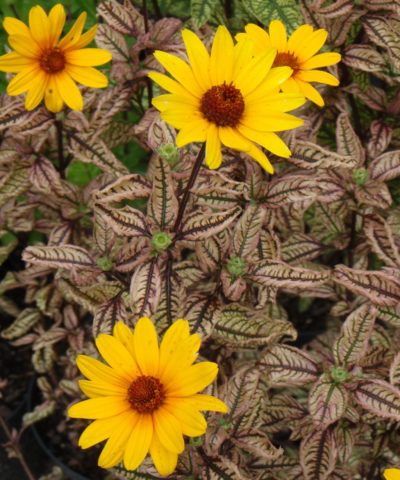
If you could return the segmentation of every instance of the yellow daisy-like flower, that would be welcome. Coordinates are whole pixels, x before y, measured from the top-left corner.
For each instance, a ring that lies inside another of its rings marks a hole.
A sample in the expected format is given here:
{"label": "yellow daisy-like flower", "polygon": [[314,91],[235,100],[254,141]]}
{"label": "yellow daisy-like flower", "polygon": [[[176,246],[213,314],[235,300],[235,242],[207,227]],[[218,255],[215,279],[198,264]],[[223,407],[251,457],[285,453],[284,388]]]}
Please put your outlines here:
{"label": "yellow daisy-like flower", "polygon": [[95,48],[84,48],[94,39],[96,32],[96,26],[91,27],[84,35],[82,32],[87,16],[85,12],[81,14],[68,33],[60,40],[66,17],[64,7],[60,4],[56,4],[50,11],[48,16],[41,6],[34,6],[29,12],[29,27],[20,20],[10,17],[4,19],[3,25],[9,36],[7,40],[14,51],[0,56],[0,71],[18,74],[8,83],[7,92],[11,97],[27,92],[25,106],[28,111],[37,107],[44,97],[47,109],[52,112],[58,112],[62,109],[64,102],[73,110],[82,110],[83,106],[82,96],[75,82],[94,88],[105,88],[108,84],[108,78],[103,74],[92,67],[108,63],[111,59],[111,54],[106,50]]}
{"label": "yellow daisy-like flower", "polygon": [[336,64],[341,60],[341,54],[333,52],[316,54],[325,43],[328,33],[325,29],[314,30],[312,26],[307,24],[300,26],[288,39],[285,26],[278,20],[273,20],[269,26],[269,34],[257,25],[249,23],[245,28],[245,33],[240,33],[235,36],[238,42],[251,39],[254,43],[254,50],[257,55],[268,50],[273,46],[278,51],[273,66],[290,66],[293,70],[291,77],[283,83],[281,87],[284,92],[291,93],[300,93],[319,106],[324,106],[324,101],[320,94],[309,82],[317,82],[334,86],[340,85],[338,79],[330,73],[317,69]]}
{"label": "yellow daisy-like flower", "polygon": [[160,475],[168,475],[174,471],[178,456],[184,449],[183,434],[192,437],[203,435],[208,424],[200,411],[207,410],[227,413],[227,406],[220,400],[212,396],[197,393],[214,381],[218,371],[217,363],[210,362],[193,363],[197,358],[201,340],[198,334],[190,335],[188,321],[178,319],[166,332],[159,347],[155,327],[149,318],[144,317],[137,322],[134,332],[121,322],[117,322],[112,335],[101,334],[97,337],[96,346],[108,365],[85,355],[78,355],[77,362],[79,369],[90,380],[80,380],[80,388],[90,399],[75,404],[68,411],[69,416],[95,420],[83,431],[78,444],[84,449],[108,439],[99,458],[99,465],[104,468],[110,468],[123,461],[126,470],[136,470],[149,452]]}
{"label": "yellow daisy-like flower", "polygon": [[400,480],[400,469],[394,468],[390,468],[392,469],[386,469],[384,472],[384,476],[385,480]]}
{"label": "yellow daisy-like flower", "polygon": [[276,55],[276,49],[270,48],[260,54],[253,55],[253,41],[243,42],[235,45],[229,32],[224,26],[220,26],[215,35],[210,54],[198,36],[189,30],[183,30],[182,34],[190,64],[175,56],[162,51],[155,51],[155,57],[174,79],[157,72],[151,72],[148,76],[169,93],[153,99],[153,104],[161,113],[162,120],[180,130],[176,138],[178,148],[192,142],[206,142],[206,163],[212,169],[218,168],[222,162],[221,146],[224,145],[230,148],[245,152],[257,161],[268,172],[273,173],[273,168],[263,151],[254,144],[257,144],[282,157],[290,157],[290,150],[275,132],[291,129],[302,125],[302,120],[285,112],[295,109],[304,104],[305,98],[302,94],[279,93],[279,86],[291,76],[293,70],[288,67],[271,68]]}

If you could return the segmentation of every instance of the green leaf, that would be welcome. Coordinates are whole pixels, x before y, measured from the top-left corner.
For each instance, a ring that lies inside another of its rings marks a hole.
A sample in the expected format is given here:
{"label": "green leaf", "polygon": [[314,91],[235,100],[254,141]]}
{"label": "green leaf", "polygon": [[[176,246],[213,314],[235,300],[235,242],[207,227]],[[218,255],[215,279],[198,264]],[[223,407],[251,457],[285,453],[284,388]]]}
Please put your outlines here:
{"label": "green leaf", "polygon": [[85,187],[89,182],[95,178],[102,172],[100,168],[95,165],[82,162],[83,161],[75,160],[68,166],[67,173],[67,180],[76,185],[81,187]]}
{"label": "green leaf", "polygon": [[218,0],[191,0],[191,13],[193,22],[196,27],[200,27],[206,23],[211,17],[215,12],[219,4]]}
{"label": "green leaf", "polygon": [[242,4],[246,11],[257,18],[261,22],[267,26],[272,20],[277,19],[282,21],[286,27],[289,33],[296,29],[303,21],[298,2],[295,0],[242,0]]}

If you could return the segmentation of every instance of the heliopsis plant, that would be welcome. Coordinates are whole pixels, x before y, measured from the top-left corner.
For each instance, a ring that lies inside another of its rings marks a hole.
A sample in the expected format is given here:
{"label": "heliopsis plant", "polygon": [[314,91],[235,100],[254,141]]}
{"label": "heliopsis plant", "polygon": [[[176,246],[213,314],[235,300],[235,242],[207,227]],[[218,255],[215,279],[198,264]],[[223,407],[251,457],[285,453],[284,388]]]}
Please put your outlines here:
{"label": "heliopsis plant", "polygon": [[168,475],[174,471],[178,457],[185,447],[183,436],[196,437],[204,434],[208,425],[200,411],[209,410],[227,413],[227,407],[222,401],[212,396],[198,393],[215,380],[218,370],[217,364],[212,362],[201,362],[194,365],[201,342],[199,335],[190,333],[187,320],[178,320],[166,331],[159,347],[155,327],[149,318],[139,318],[133,333],[121,322],[116,323],[112,335],[101,334],[97,337],[96,346],[108,365],[86,355],[78,355],[77,366],[88,379],[79,381],[81,389],[89,398],[70,407],[68,414],[76,418],[95,419],[81,434],[79,444],[83,449],[108,439],[99,458],[99,466],[109,469],[122,461],[127,470],[136,470],[149,452],[160,475]]}
{"label": "heliopsis plant", "polygon": [[243,42],[235,45],[231,36],[225,26],[219,26],[215,35],[210,54],[197,35],[188,30],[183,30],[182,34],[190,64],[176,56],[162,51],[155,51],[154,56],[173,78],[157,72],[151,72],[148,76],[169,93],[153,98],[153,104],[161,113],[161,119],[179,130],[176,140],[177,147],[181,147],[192,142],[206,142],[205,159],[210,169],[217,169],[221,164],[222,158],[221,145],[246,153],[257,161],[266,171],[273,173],[274,169],[265,154],[256,144],[260,145],[278,156],[287,158],[291,152],[276,132],[292,129],[302,125],[303,120],[287,113],[303,105],[305,101],[304,95],[299,93],[279,93],[279,87],[291,77],[293,71],[290,66],[272,68],[277,50],[273,48],[267,48],[262,53],[253,54],[253,41]]}
{"label": "heliopsis plant", "polygon": [[391,469],[386,469],[384,472],[384,476],[385,480],[400,480],[400,469],[394,468],[389,468]]}
{"label": "heliopsis plant", "polygon": [[288,39],[285,25],[280,20],[273,20],[269,26],[269,32],[254,24],[248,24],[245,28],[245,33],[240,33],[236,35],[237,42],[252,40],[254,44],[254,51],[256,55],[269,51],[272,47],[278,51],[272,66],[288,66],[292,68],[292,74],[281,86],[283,92],[301,94],[319,106],[324,106],[324,101],[318,90],[310,84],[316,82],[333,86],[339,85],[339,80],[328,72],[318,69],[336,64],[341,60],[341,54],[334,52],[317,53],[325,43],[328,33],[325,29],[314,30],[311,25],[305,24],[296,29]]}
{"label": "heliopsis plant", "polygon": [[4,19],[3,25],[9,36],[8,41],[13,51],[0,57],[0,71],[16,74],[8,84],[7,93],[12,96],[16,96],[26,92],[25,104],[26,110],[32,110],[37,107],[44,98],[46,108],[52,112],[59,112],[63,107],[64,103],[73,110],[83,110],[83,97],[75,82],[94,88],[105,88],[108,84],[108,79],[104,74],[93,67],[105,64],[111,60],[111,53],[105,50],[97,48],[84,48],[92,42],[96,34],[96,25],[89,29],[86,33],[82,33],[87,16],[86,12],[82,12],[68,33],[60,39],[65,24],[66,16],[64,8],[61,4],[57,4],[50,11],[48,15],[39,4],[29,11],[29,27],[17,18],[8,17]]}

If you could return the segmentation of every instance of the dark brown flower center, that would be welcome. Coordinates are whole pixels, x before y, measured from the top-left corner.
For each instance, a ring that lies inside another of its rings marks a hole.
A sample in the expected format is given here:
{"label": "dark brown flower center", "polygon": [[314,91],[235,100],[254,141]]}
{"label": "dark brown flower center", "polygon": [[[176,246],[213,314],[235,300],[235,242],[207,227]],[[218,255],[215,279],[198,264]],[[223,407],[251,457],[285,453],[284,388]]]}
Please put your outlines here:
{"label": "dark brown flower center", "polygon": [[233,127],[238,124],[244,111],[245,106],[243,97],[240,91],[231,84],[229,85],[225,84],[214,86],[204,94],[201,100],[201,111],[206,119],[219,126],[228,126]]}
{"label": "dark brown flower center", "polygon": [[158,409],[162,404],[165,398],[164,387],[158,379],[152,376],[140,376],[132,382],[128,390],[128,399],[133,409],[140,413],[151,413]]}
{"label": "dark brown flower center", "polygon": [[64,69],[65,65],[65,57],[63,53],[56,48],[44,52],[40,60],[40,65],[42,69],[48,73],[56,73]]}
{"label": "dark brown flower center", "polygon": [[287,66],[291,67],[294,71],[295,73],[299,68],[299,63],[297,58],[294,54],[287,52],[280,52],[282,53],[277,53],[272,67]]}

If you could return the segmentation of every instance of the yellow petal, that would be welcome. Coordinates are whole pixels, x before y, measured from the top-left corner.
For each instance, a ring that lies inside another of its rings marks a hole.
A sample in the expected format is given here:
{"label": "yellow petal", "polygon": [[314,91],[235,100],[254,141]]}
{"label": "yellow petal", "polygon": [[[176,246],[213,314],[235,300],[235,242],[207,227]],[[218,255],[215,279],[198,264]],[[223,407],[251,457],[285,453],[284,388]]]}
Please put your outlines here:
{"label": "yellow petal", "polygon": [[186,399],[170,399],[165,402],[163,408],[165,409],[177,419],[181,427],[183,434],[191,437],[202,436],[206,431],[207,427],[207,423],[204,417],[194,406],[191,402],[186,402]]}
{"label": "yellow petal", "polygon": [[164,447],[168,450],[175,453],[181,453],[184,449],[184,443],[181,426],[177,418],[172,415],[163,405],[160,408],[153,412],[154,429],[158,438],[159,438]]}
{"label": "yellow petal", "polygon": [[182,338],[180,345],[167,357],[165,355],[161,366],[159,375],[161,380],[164,385],[168,385],[175,377],[177,372],[190,366],[197,358],[201,343],[201,340],[198,334],[194,334],[183,340]]}
{"label": "yellow petal", "polygon": [[255,48],[254,53],[257,55],[266,51],[272,46],[270,38],[267,32],[263,29],[257,25],[253,24],[247,24],[245,28],[246,34],[241,34],[236,35],[237,42],[247,39],[251,39],[254,43]]}
{"label": "yellow petal", "polygon": [[269,111],[258,115],[253,114],[249,115],[245,112],[245,114],[241,120],[241,124],[260,131],[269,131],[273,132],[289,130],[303,125],[304,121],[301,119],[286,113]]}
{"label": "yellow petal", "polygon": [[328,34],[326,30],[322,29],[318,29],[310,35],[307,39],[307,41],[303,40],[296,48],[295,52],[301,63],[306,60],[310,58],[321,49],[325,42]]}
{"label": "yellow petal", "polygon": [[260,101],[263,97],[271,95],[273,93],[278,93],[279,87],[285,83],[291,76],[293,71],[290,67],[276,67],[272,68],[266,77],[260,85],[248,95],[246,97],[246,103],[254,101]]}
{"label": "yellow petal", "polygon": [[56,4],[50,11],[48,16],[49,20],[50,28],[50,45],[55,45],[58,41],[64,27],[66,18],[65,10],[62,4]]}
{"label": "yellow petal", "polygon": [[31,33],[34,39],[42,49],[49,48],[50,46],[50,24],[47,15],[44,10],[40,5],[36,5],[31,8],[29,14],[29,25]]}
{"label": "yellow petal", "polygon": [[112,57],[110,52],[102,49],[96,48],[87,48],[83,49],[66,51],[65,56],[67,64],[69,64],[86,67],[91,66],[97,66],[102,65],[110,61]]}
{"label": "yellow petal", "polygon": [[290,37],[288,41],[287,49],[291,52],[295,52],[298,46],[308,41],[313,32],[313,27],[308,24],[304,24],[294,31]]}
{"label": "yellow petal", "polygon": [[210,395],[202,394],[197,394],[192,396],[184,398],[185,402],[190,402],[196,409],[204,411],[214,411],[218,412],[227,413],[228,409],[227,405],[221,400]]}
{"label": "yellow petal", "polygon": [[113,332],[113,336],[122,343],[131,355],[136,362],[136,357],[134,349],[134,337],[133,333],[129,327],[121,321],[118,321],[114,326]]}
{"label": "yellow petal", "polygon": [[151,320],[146,317],[142,317],[138,321],[135,327],[134,334],[134,347],[139,367],[143,375],[157,376],[159,368],[159,351],[157,333]]}
{"label": "yellow petal", "polygon": [[[118,464],[122,459],[124,455],[126,447],[126,444],[132,431],[132,428],[135,428],[135,424],[130,421],[125,422],[120,425],[112,432],[103,449],[99,457],[98,461],[98,465],[104,468],[110,468]],[[132,415],[132,418],[137,419],[137,415]]]}
{"label": "yellow petal", "polygon": [[291,153],[289,149],[280,137],[272,132],[264,132],[257,130],[253,129],[243,125],[239,125],[238,129],[242,135],[251,140],[262,146],[276,155],[284,158],[288,158]]}
{"label": "yellow petal", "polygon": [[92,67],[82,67],[71,65],[67,65],[66,72],[71,76],[73,80],[83,85],[94,88],[104,88],[108,86],[108,79],[106,75]]}
{"label": "yellow petal", "polygon": [[307,98],[311,101],[317,105],[321,107],[325,104],[323,99],[321,95],[316,88],[315,88],[310,84],[306,82],[304,82],[300,80],[296,80],[297,86],[298,84],[299,89],[305,96]]}
{"label": "yellow petal", "polygon": [[96,35],[97,29],[97,25],[93,25],[87,32],[80,36],[80,38],[73,46],[74,49],[81,49],[85,47],[91,43],[95,37]]}
{"label": "yellow petal", "polygon": [[8,38],[9,44],[15,51],[23,56],[28,57],[34,59],[38,59],[41,54],[41,50],[38,44],[34,41],[28,41],[26,36],[19,35],[13,35]]}
{"label": "yellow petal", "polygon": [[98,419],[94,421],[84,430],[79,439],[78,444],[81,448],[86,449],[109,438],[113,432],[119,429],[121,425],[128,423],[128,422],[134,425],[134,420],[137,416],[136,412],[128,411],[112,417],[102,419]]}
{"label": "yellow petal", "polygon": [[138,367],[128,350],[124,346],[124,345],[113,336],[105,334],[100,334],[96,340],[96,345],[101,355],[114,370],[125,379],[132,380],[140,374]]}
{"label": "yellow petal", "polygon": [[148,452],[153,438],[153,423],[151,415],[139,414],[137,423],[136,423],[127,442],[124,457],[124,465],[127,470],[136,470],[141,463],[142,463]]}
{"label": "yellow petal", "polygon": [[317,82],[322,83],[333,86],[339,86],[339,80],[331,74],[327,72],[319,70],[309,70],[307,71],[299,71],[296,76],[296,79],[299,79],[305,82]]}
{"label": "yellow petal", "polygon": [[52,112],[56,113],[60,111],[63,107],[64,103],[57,89],[54,76],[49,76],[49,81],[46,89],[45,96],[45,104],[47,109]]}
{"label": "yellow petal", "polygon": [[155,57],[164,68],[189,92],[196,97],[200,98],[204,92],[199,85],[194,75],[192,70],[188,64],[181,59],[175,56],[165,52],[157,50],[153,53]]}
{"label": "yellow petal", "polygon": [[118,387],[128,388],[130,384],[129,380],[118,374],[116,370],[114,370],[108,366],[97,360],[91,357],[84,355],[78,355],[76,361],[77,365],[79,369],[83,375],[91,380],[98,381],[105,383],[114,385]]}
{"label": "yellow petal", "polygon": [[79,380],[79,386],[85,395],[91,398],[94,398],[104,396],[120,396],[125,398],[127,395],[127,388],[122,387],[100,381]]}
{"label": "yellow petal", "polygon": [[175,104],[173,108],[161,112],[161,118],[167,123],[168,123],[174,127],[179,129],[183,128],[189,124],[187,123],[202,119],[202,118],[198,112],[192,107],[186,105],[179,104]]}
{"label": "yellow petal", "polygon": [[245,97],[259,86],[267,76],[270,70],[276,55],[276,49],[271,48],[264,53],[253,58],[249,63],[238,75],[235,80],[235,84],[242,94]]}
{"label": "yellow petal", "polygon": [[84,25],[86,21],[87,16],[87,12],[82,12],[68,33],[62,38],[58,44],[59,48],[64,51],[75,46],[79,42]]}
{"label": "yellow petal", "polygon": [[129,402],[125,398],[111,396],[109,397],[101,397],[93,398],[79,402],[71,406],[68,411],[68,415],[73,418],[81,418],[90,419],[105,418],[114,416],[131,409]]}
{"label": "yellow petal", "polygon": [[198,111],[199,105],[198,99],[195,99],[195,97],[187,95],[171,94],[165,94],[157,97],[153,98],[152,103],[155,108],[162,112],[168,109],[175,109],[179,105],[189,105]]}
{"label": "yellow petal", "polygon": [[334,52],[328,52],[326,53],[322,53],[314,56],[310,58],[301,64],[301,69],[308,70],[316,68],[324,67],[336,64],[341,61],[341,54]]}
{"label": "yellow petal", "polygon": [[246,112],[250,115],[254,114],[259,115],[264,113],[268,113],[268,111],[276,111],[285,112],[290,111],[296,109],[304,104],[306,100],[304,96],[299,94],[285,93],[278,93],[267,97],[267,96],[261,99],[254,100],[246,104]]}
{"label": "yellow petal", "polygon": [[177,454],[169,451],[164,447],[156,434],[154,434],[150,448],[150,453],[155,466],[159,474],[163,476],[167,476],[173,473],[176,467],[178,458]]}
{"label": "yellow petal", "polygon": [[166,387],[167,394],[171,397],[179,397],[192,395],[200,391],[213,382],[218,372],[218,365],[213,362],[202,362],[191,366],[176,373],[175,377]]}
{"label": "yellow petal", "polygon": [[29,29],[27,25],[20,20],[17,19],[13,17],[5,17],[4,21],[3,22],[3,26],[6,31],[8,35],[23,35],[30,38],[31,34]]}
{"label": "yellow petal", "polygon": [[209,73],[210,63],[210,57],[206,48],[198,36],[190,30],[184,29],[182,33],[183,40],[185,44],[190,64],[197,81],[203,90],[205,91],[211,88],[211,81]]}
{"label": "yellow petal", "polygon": [[225,82],[229,84],[232,80],[233,66],[233,48],[234,46],[232,37],[228,30],[225,26],[219,26],[217,30],[213,41],[210,58],[210,71],[211,81],[213,85],[219,85]]}
{"label": "yellow petal", "polygon": [[219,127],[219,137],[222,144],[230,148],[235,149],[241,151],[248,151],[251,147],[251,142],[242,136],[237,130],[230,127]]}
{"label": "yellow petal", "polygon": [[41,71],[35,76],[33,81],[30,86],[28,93],[25,99],[25,108],[30,111],[36,108],[40,103],[43,99],[47,86],[48,80],[48,76]]}
{"label": "yellow petal", "polygon": [[281,52],[287,50],[287,38],[286,29],[284,25],[281,21],[277,20],[273,20],[269,26],[269,34],[271,45]]}
{"label": "yellow petal", "polygon": [[181,129],[176,138],[176,147],[182,147],[187,144],[194,142],[205,142],[207,137],[207,133],[209,125],[207,121],[202,119],[197,119]]}
{"label": "yellow petal", "polygon": [[384,476],[385,480],[400,480],[400,469],[394,468],[390,468],[392,469],[385,469],[384,474]]}
{"label": "yellow petal", "polygon": [[199,102],[199,100],[195,97],[179,83],[167,76],[158,72],[150,72],[147,76],[155,82],[159,84],[163,89],[169,92],[182,96],[186,96],[193,99],[195,101]]}
{"label": "yellow petal", "polygon": [[20,72],[24,69],[35,65],[35,61],[32,62],[32,60],[24,56],[23,56],[16,52],[11,52],[0,56],[0,71],[14,73]]}
{"label": "yellow petal", "polygon": [[291,77],[281,85],[281,88],[283,92],[288,93],[297,93],[297,94],[301,93],[301,90],[299,84],[295,78]]}
{"label": "yellow petal", "polygon": [[218,132],[218,127],[214,124],[210,124],[208,130],[207,135],[206,146],[205,161],[210,169],[217,169],[221,164],[222,160],[221,143],[219,139]]}
{"label": "yellow petal", "polygon": [[234,57],[232,77],[233,83],[244,68],[245,69],[253,56],[254,44],[251,40],[246,39],[241,41],[234,46]]}
{"label": "yellow petal", "polygon": [[267,157],[261,150],[254,145],[252,145],[252,147],[250,151],[246,152],[246,153],[258,162],[264,170],[265,170],[269,173],[272,174],[274,173],[274,169]]}
{"label": "yellow petal", "polygon": [[30,89],[31,85],[34,83],[35,79],[40,72],[39,68],[35,64],[33,67],[29,67],[19,72],[9,83],[7,87],[7,93],[12,96],[18,95]]}
{"label": "yellow petal", "polygon": [[77,110],[79,111],[83,109],[83,99],[81,93],[75,83],[69,75],[64,71],[54,75],[57,90],[61,97],[64,102],[73,110]]}

